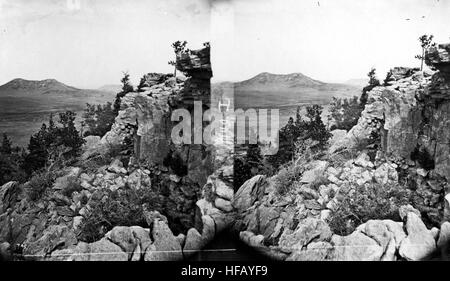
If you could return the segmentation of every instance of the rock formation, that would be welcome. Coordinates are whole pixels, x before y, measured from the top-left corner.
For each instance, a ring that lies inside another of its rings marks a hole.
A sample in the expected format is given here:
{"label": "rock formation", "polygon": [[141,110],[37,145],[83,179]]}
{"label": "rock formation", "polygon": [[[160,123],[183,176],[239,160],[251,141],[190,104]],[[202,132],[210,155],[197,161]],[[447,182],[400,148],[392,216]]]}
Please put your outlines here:
{"label": "rock formation", "polygon": [[[194,101],[202,101],[204,111],[210,106],[210,79],[212,75],[209,46],[203,49],[178,54],[176,66],[186,77],[174,77],[170,74],[151,73],[144,75],[138,91],[128,93],[122,98],[118,115],[110,131],[103,138],[89,137],[80,160],[85,163],[95,162],[125,145],[133,144],[132,158],[126,163],[119,154],[111,163],[98,168],[80,167],[69,167],[57,172],[57,178],[52,188],[46,190],[40,199],[31,200],[26,196],[27,185],[10,182],[0,188],[0,237],[2,258],[14,252],[15,259],[74,260],[177,260],[185,258],[199,250],[230,223],[233,215],[226,215],[233,210],[230,202],[233,197],[232,178],[232,165],[213,166],[213,158],[219,156],[213,147],[202,144],[174,144],[171,139],[171,132],[176,123],[171,121],[171,113],[177,109],[188,109],[192,114]],[[81,224],[96,210],[95,206],[106,203],[113,192],[119,193],[130,189],[143,195],[156,194],[159,204],[144,212],[146,226],[115,226],[100,239],[88,243],[80,238]],[[67,191],[74,182],[80,189],[73,192]],[[224,164],[231,161],[219,157]]]}
{"label": "rock formation", "polygon": [[[238,216],[233,226],[243,241],[274,258],[284,260],[416,260],[428,258],[435,253],[437,246],[448,245],[448,223],[450,211],[448,199],[450,172],[450,113],[449,109],[450,65],[449,44],[428,49],[425,62],[432,68],[438,70],[434,73],[422,72],[417,69],[398,67],[392,69],[385,85],[376,87],[368,93],[368,101],[356,125],[349,132],[339,131],[334,132],[326,156],[319,160],[302,164],[294,189],[281,197],[277,192],[277,175],[271,178],[257,176],[249,180],[240,187],[232,201]],[[392,187],[401,184],[415,205],[398,208],[397,221],[390,219],[371,219],[358,226],[353,232],[346,235],[333,234],[328,225],[331,215],[337,211],[345,197],[353,194],[355,189],[372,185]],[[379,144],[379,151],[367,151],[368,139]]]}

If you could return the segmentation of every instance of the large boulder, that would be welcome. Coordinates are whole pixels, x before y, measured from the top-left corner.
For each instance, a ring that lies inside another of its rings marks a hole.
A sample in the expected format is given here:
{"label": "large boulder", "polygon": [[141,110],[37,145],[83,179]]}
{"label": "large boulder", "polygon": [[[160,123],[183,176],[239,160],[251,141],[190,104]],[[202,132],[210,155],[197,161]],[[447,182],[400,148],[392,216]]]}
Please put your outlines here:
{"label": "large boulder", "polygon": [[50,254],[53,251],[59,248],[66,248],[73,245],[77,244],[77,239],[75,233],[67,227],[62,225],[52,225],[44,231],[41,237],[35,241],[24,244],[23,255],[31,259],[37,258],[35,259],[43,258]]}
{"label": "large boulder", "polygon": [[18,182],[14,181],[13,181],[6,183],[0,187],[0,214],[5,213],[8,208],[12,207],[17,199],[19,191],[19,186]]}
{"label": "large boulder", "polygon": [[257,201],[261,199],[265,192],[266,177],[262,175],[257,175],[250,179],[245,182],[238,190],[235,194],[232,203],[235,209],[240,213],[244,211],[253,205]]}
{"label": "large boulder", "polygon": [[137,245],[138,244],[132,231],[131,228],[123,226],[118,226],[113,228],[110,232],[109,232],[104,236],[107,238],[112,242],[117,245],[122,249],[122,251],[128,254],[131,259],[131,257]]}
{"label": "large boulder", "polygon": [[89,244],[89,251],[87,255],[89,261],[128,261],[129,255],[122,251],[121,247],[113,243],[107,239],[105,238],[100,240],[93,243]]}
{"label": "large boulder", "polygon": [[205,241],[202,239],[202,235],[194,228],[190,228],[187,233],[183,250],[183,253],[185,257],[193,254],[199,250],[205,245]]}
{"label": "large boulder", "polygon": [[440,44],[437,46],[433,46],[428,49],[425,56],[425,61],[427,65],[432,66],[436,68],[440,71],[444,73],[450,73],[450,44]]}
{"label": "large boulder", "polygon": [[417,214],[413,212],[409,212],[406,217],[406,221],[405,225],[407,236],[402,242],[400,246],[399,252],[400,256],[401,256],[407,260],[414,260],[412,261],[421,260],[427,258],[436,250],[436,243],[434,238],[432,232],[427,229],[425,225]]}
{"label": "large boulder", "polygon": [[383,254],[383,248],[373,239],[369,237],[358,231],[356,231],[349,235],[345,236],[333,235],[331,239],[331,244],[333,244],[334,249],[332,257],[333,260],[344,261],[379,261]]}
{"label": "large boulder", "polygon": [[164,261],[181,260],[183,257],[182,249],[180,244],[166,223],[163,221],[156,219],[153,223],[152,233],[152,237],[154,249],[147,249],[144,259],[147,261]]}
{"label": "large boulder", "polygon": [[438,237],[437,246],[440,248],[450,247],[450,222],[444,222],[441,226],[439,234],[439,239]]}
{"label": "large boulder", "polygon": [[396,260],[395,253],[397,249],[396,244],[395,234],[391,232],[387,225],[383,221],[379,220],[370,220],[363,225],[365,226],[360,228],[363,233],[377,242],[381,246],[383,253],[381,260],[386,261],[392,261]]}
{"label": "large boulder", "polygon": [[327,241],[332,237],[332,233],[329,227],[326,223],[321,220],[312,218],[307,218],[306,220],[300,221],[296,230],[292,231],[288,230],[284,232],[280,238],[279,243],[280,248],[285,252],[292,252],[300,250],[311,242],[313,241],[318,242],[323,241]]}
{"label": "large boulder", "polygon": [[298,250],[292,253],[286,260],[289,261],[323,261],[329,259],[333,252],[334,247],[328,242],[320,241],[322,242],[311,242],[306,248],[302,250]]}
{"label": "large boulder", "polygon": [[4,242],[0,243],[0,262],[3,261],[8,261],[12,259],[12,255],[11,248],[10,244],[7,242]]}

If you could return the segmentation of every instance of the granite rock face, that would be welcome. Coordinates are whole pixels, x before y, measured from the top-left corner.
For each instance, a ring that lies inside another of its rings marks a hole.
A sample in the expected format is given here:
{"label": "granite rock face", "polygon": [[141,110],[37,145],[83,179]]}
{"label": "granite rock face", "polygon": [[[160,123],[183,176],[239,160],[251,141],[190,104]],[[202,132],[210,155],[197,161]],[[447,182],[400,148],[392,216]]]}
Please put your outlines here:
{"label": "granite rock face", "polygon": [[[54,187],[37,200],[30,200],[24,191],[28,184],[8,183],[0,188],[0,242],[8,243],[4,247],[16,252],[23,250],[24,258],[31,259],[72,260],[175,260],[184,258],[183,248],[187,242],[186,250],[193,252],[213,238],[216,232],[228,226],[233,219],[231,201],[233,197],[232,178],[232,165],[223,165],[214,171],[213,158],[214,148],[203,144],[174,144],[171,139],[172,128],[178,123],[171,120],[172,113],[178,109],[186,109],[193,116],[193,100],[202,101],[202,110],[208,109],[210,102],[210,79],[212,75],[209,47],[200,50],[187,52],[177,58],[177,68],[187,77],[175,77],[171,74],[149,73],[143,77],[138,91],[128,93],[122,97],[120,110],[110,131],[102,139],[90,137],[80,160],[85,161],[100,159],[111,151],[133,144],[132,155],[129,159],[117,154],[110,164],[103,163],[94,169],[82,167],[72,167],[58,172]],[[88,244],[80,234],[83,229],[83,224],[99,204],[103,204],[115,196],[121,196],[127,192],[156,195],[156,203],[149,210],[145,205],[141,224],[147,222],[149,229],[138,226],[113,226],[109,232],[102,227],[99,234],[104,237]],[[78,190],[68,192],[67,187],[73,184]]]}
{"label": "granite rock face", "polygon": [[425,60],[426,64],[434,67],[440,71],[447,74],[450,73],[450,43],[446,43],[448,44],[439,44],[438,46],[434,46],[428,49],[426,53]]}
{"label": "granite rock face", "polygon": [[393,79],[388,86],[379,86],[369,92],[368,102],[357,124],[348,132],[346,137],[337,144],[331,147],[330,152],[334,152],[340,149],[354,147],[360,140],[368,138],[373,132],[381,135],[383,150],[390,155],[407,159],[414,158],[414,150],[426,151],[434,162],[436,172],[443,177],[450,178],[450,149],[448,145],[450,126],[449,109],[450,85],[449,44],[431,48],[426,54],[426,60],[427,64],[439,70],[430,77],[426,72],[421,72],[416,69],[404,68],[393,68]]}
{"label": "granite rock face", "polygon": [[128,93],[122,98],[120,110],[111,130],[101,140],[102,146],[118,146],[128,140],[134,142],[134,154],[138,161],[144,161],[156,165],[163,165],[172,169],[179,176],[186,176],[201,186],[205,185],[208,175],[212,173],[211,156],[205,145],[201,144],[189,144],[175,145],[171,139],[172,130],[177,123],[171,120],[172,112],[177,109],[187,109],[193,117],[193,101],[201,101],[203,110],[208,109],[210,104],[210,94],[211,90],[210,81],[212,74],[209,48],[199,49],[177,55],[176,68],[184,73],[187,78],[182,79],[171,74],[149,73],[144,76],[141,91]]}
{"label": "granite rock face", "polygon": [[[392,69],[385,85],[376,87],[368,92],[368,101],[356,125],[348,132],[338,131],[334,133],[325,156],[319,158],[320,164],[315,160],[306,160],[298,164],[299,171],[287,192],[282,195],[278,194],[277,178],[281,173],[271,178],[257,176],[243,184],[236,193],[234,200],[237,213],[234,228],[239,231],[242,240],[272,257],[289,260],[372,260],[381,261],[404,260],[420,260],[430,258],[448,239],[448,224],[442,222],[450,219],[450,206],[445,198],[449,198],[450,160],[450,117],[448,91],[450,84],[449,45],[440,45],[427,51],[427,64],[438,71],[431,73],[413,68],[397,67]],[[336,223],[330,220],[343,202],[359,188],[365,188],[375,186],[407,194],[410,205],[394,206],[399,215],[364,221],[347,235],[332,234],[327,226],[321,224]],[[363,143],[375,136],[377,146],[374,151]],[[322,222],[314,225],[313,220]]]}

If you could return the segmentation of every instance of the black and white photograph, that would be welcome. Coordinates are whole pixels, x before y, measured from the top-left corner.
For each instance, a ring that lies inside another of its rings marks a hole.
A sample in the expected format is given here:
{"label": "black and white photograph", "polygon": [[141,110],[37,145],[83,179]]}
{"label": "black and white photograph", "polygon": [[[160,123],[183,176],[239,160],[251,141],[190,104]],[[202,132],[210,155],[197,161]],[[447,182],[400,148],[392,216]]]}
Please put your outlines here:
{"label": "black and white photograph", "polygon": [[312,261],[324,267],[335,262],[449,261],[450,251],[450,0],[61,0],[0,0],[0,261],[13,265],[31,261],[50,265],[65,261],[141,262],[150,269],[164,263],[174,276],[186,280],[245,277],[277,278],[271,264],[295,268]]}

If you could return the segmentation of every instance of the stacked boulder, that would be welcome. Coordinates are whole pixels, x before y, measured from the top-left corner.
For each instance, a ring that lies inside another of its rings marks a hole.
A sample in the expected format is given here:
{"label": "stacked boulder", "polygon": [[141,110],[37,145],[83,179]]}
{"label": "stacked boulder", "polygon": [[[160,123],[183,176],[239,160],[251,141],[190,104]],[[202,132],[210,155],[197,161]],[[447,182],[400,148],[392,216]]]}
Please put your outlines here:
{"label": "stacked boulder", "polygon": [[420,260],[441,257],[436,252],[441,247],[450,243],[448,222],[444,222],[439,229],[435,227],[428,229],[422,220],[420,212],[410,205],[400,206],[399,215],[402,221],[397,222],[389,219],[377,220],[370,220],[358,226],[355,231],[348,235],[344,236],[333,234],[327,223],[327,218],[310,212],[315,209],[307,206],[298,207],[294,201],[279,198],[274,195],[271,180],[261,176],[255,176],[244,184],[236,194],[233,202],[238,214],[234,227],[238,230],[241,240],[265,254],[273,258],[281,260],[309,261],[332,260],[390,261],[399,260]]}
{"label": "stacked boulder", "polygon": [[[429,258],[436,250],[449,245],[448,228],[450,216],[449,202],[450,156],[449,136],[450,128],[449,93],[450,77],[449,44],[430,49],[425,56],[427,64],[439,71],[434,73],[424,72],[415,69],[399,67],[392,69],[386,85],[376,87],[368,93],[368,101],[357,124],[348,132],[340,131],[333,132],[327,156],[299,166],[300,175],[287,194],[280,196],[277,191],[276,177],[268,178],[257,176],[244,183],[236,193],[232,202],[237,212],[234,227],[240,234],[241,239],[250,245],[275,258],[285,260],[416,260]],[[400,222],[384,219],[370,220],[357,227],[355,231],[345,236],[333,234],[328,225],[330,215],[338,209],[342,199],[358,187],[363,187],[371,184],[386,186],[402,185],[413,197],[414,206],[401,207],[399,212]],[[379,151],[364,151],[364,141],[379,135]]]}
{"label": "stacked boulder", "polygon": [[[232,185],[232,169],[224,167],[213,174],[212,148],[202,144],[174,144],[171,140],[171,130],[177,124],[171,121],[171,113],[177,109],[187,109],[192,113],[193,100],[203,101],[203,110],[209,109],[211,68],[209,47],[177,55],[177,67],[187,77],[175,77],[170,74],[148,73],[142,80],[138,91],[128,93],[121,98],[121,106],[111,130],[102,138],[89,137],[81,159],[87,162],[98,159],[103,159],[106,154],[123,149],[125,144],[133,143],[134,154],[126,164],[123,160],[127,158],[119,155],[108,165],[91,168],[70,167],[58,172],[53,188],[46,190],[42,198],[34,201],[29,199],[24,191],[27,186],[12,182],[1,187],[0,224],[0,241],[7,243],[2,245],[2,253],[13,248],[15,252],[23,250],[20,258],[35,259],[78,260],[170,260],[183,258],[199,250],[228,224],[226,213],[231,211]],[[117,226],[98,241],[87,243],[79,240],[80,225],[91,213],[94,205],[104,201],[110,192],[131,189],[158,193],[159,198],[164,197],[163,210],[149,210],[145,215],[149,228],[134,226],[129,227]],[[75,185],[77,191],[68,191]]]}

